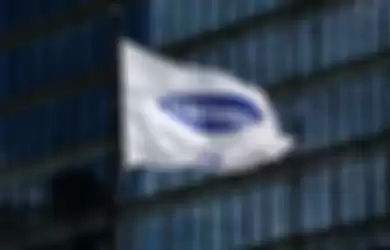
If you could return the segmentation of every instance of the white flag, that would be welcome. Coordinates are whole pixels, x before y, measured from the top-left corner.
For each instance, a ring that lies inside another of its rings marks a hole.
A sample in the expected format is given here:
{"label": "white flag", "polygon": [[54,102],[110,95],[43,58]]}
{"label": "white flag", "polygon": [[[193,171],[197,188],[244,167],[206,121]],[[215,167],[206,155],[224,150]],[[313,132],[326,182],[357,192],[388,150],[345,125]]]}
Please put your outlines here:
{"label": "white flag", "polygon": [[121,61],[120,77],[121,83],[121,105],[123,163],[127,169],[138,167],[154,167],[162,169],[197,168],[219,172],[229,172],[253,167],[256,165],[278,160],[287,154],[292,147],[293,142],[291,138],[282,132],[268,98],[262,89],[251,87],[246,83],[227,73],[213,68],[180,63],[154,54],[129,40],[121,40],[119,50]]}

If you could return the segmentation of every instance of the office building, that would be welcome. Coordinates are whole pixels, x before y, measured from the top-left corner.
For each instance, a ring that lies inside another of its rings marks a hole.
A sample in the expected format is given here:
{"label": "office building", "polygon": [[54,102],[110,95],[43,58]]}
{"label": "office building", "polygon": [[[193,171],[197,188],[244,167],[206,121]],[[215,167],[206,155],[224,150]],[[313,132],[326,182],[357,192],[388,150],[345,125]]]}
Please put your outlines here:
{"label": "office building", "polygon": [[[249,24],[246,32],[219,32],[224,39],[205,37],[209,44],[195,45],[181,58],[205,64],[218,65],[235,73],[241,77],[268,90],[278,110],[285,129],[294,135],[299,145],[295,153],[311,158],[298,166],[285,167],[286,173],[274,174],[270,180],[251,179],[243,185],[206,196],[194,195],[193,199],[171,209],[152,209],[137,217],[125,215],[118,219],[118,243],[121,249],[151,250],[176,249],[209,250],[241,249],[250,246],[271,245],[295,233],[312,233],[319,229],[325,232],[305,241],[303,248],[310,249],[366,249],[371,246],[389,244],[386,220],[381,225],[365,223],[368,217],[386,218],[389,208],[389,167],[388,131],[390,124],[390,92],[388,62],[390,38],[390,1],[383,0],[351,6],[342,4],[326,10],[296,10],[295,19],[286,11],[286,0],[150,0],[136,6],[123,5],[121,16],[121,28],[117,27],[106,1],[23,1],[0,2],[0,128],[0,157],[1,162],[0,197],[1,221],[0,248],[5,244],[23,244],[27,250],[31,242],[38,250],[51,243],[54,249],[73,249],[96,240],[94,248],[110,249],[109,227],[104,225],[83,237],[69,237],[54,230],[40,238],[33,239],[37,230],[51,224],[72,221],[56,218],[55,204],[63,202],[54,199],[52,181],[68,169],[84,169],[98,180],[96,185],[103,188],[111,185],[112,166],[117,163],[115,148],[115,125],[112,121],[115,99],[115,39],[119,34],[129,36],[156,49],[177,41],[189,39],[207,32],[243,22]],[[145,170],[121,175],[121,199],[151,196],[159,191],[172,190],[207,179],[202,172],[184,170],[179,173],[162,173]],[[336,235],[324,231],[340,224]],[[71,229],[60,231],[77,234],[76,224]],[[292,185],[290,174],[300,181]],[[62,190],[62,181],[57,181],[57,190]],[[253,15],[260,17],[247,21]]]}
{"label": "office building", "polygon": [[[297,154],[324,153],[297,175],[303,176],[298,188],[298,196],[292,195],[291,186],[282,173],[273,181],[252,182],[242,187],[204,199],[199,198],[173,209],[158,209],[136,220],[136,249],[239,249],[244,246],[265,244],[272,240],[282,239],[294,233],[308,233],[364,220],[375,215],[382,215],[388,212],[388,181],[389,151],[386,144],[382,144],[390,125],[390,97],[388,58],[390,36],[389,1],[360,2],[350,5],[340,5],[332,9],[312,12],[308,11],[302,13],[295,20],[279,18],[272,19],[238,37],[234,36],[202,46],[186,55],[185,59],[205,64],[216,65],[230,70],[243,78],[268,90],[278,110],[285,129],[294,135],[298,143]],[[250,15],[275,12],[287,2],[274,0],[266,1],[155,1],[151,4],[150,36],[152,45],[158,47],[170,42],[189,39],[204,32],[242,21]],[[137,192],[141,195],[149,195],[160,190],[170,189],[202,179],[202,173],[182,173],[170,174],[146,171],[139,174]],[[366,249],[373,244],[383,244],[389,228],[381,228],[368,233],[361,232],[341,238],[328,236],[326,241],[313,240],[307,247],[323,247],[327,249],[348,248]],[[299,218],[291,218],[292,207],[300,207]],[[264,206],[270,210],[264,213]],[[356,146],[355,140],[362,145]],[[123,230],[127,228],[124,221]]]}
{"label": "office building", "polygon": [[[65,0],[61,1],[5,1],[0,2],[0,155],[1,159],[0,202],[0,245],[10,242],[25,244],[20,238],[29,235],[39,228],[62,219],[64,211],[82,209],[81,206],[91,206],[93,193],[81,198],[87,182],[94,183],[95,189],[88,192],[96,192],[99,187],[106,192],[111,184],[110,177],[111,166],[116,164],[113,148],[115,129],[115,96],[116,88],[115,71],[116,41],[119,34],[134,35],[140,42],[144,39],[141,28],[135,29],[143,16],[133,17],[134,8],[124,6],[118,17],[122,19],[123,27],[117,25],[108,1]],[[54,250],[66,247],[77,249],[76,243],[66,243],[54,246]],[[107,239],[96,237],[98,246]],[[72,201],[79,204],[66,204]]]}

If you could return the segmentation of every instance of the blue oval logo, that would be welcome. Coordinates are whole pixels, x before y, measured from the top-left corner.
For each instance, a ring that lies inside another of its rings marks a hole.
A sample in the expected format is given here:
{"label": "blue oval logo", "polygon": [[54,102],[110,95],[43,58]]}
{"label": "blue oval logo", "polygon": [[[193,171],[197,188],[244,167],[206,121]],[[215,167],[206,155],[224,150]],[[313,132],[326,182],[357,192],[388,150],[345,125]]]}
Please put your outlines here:
{"label": "blue oval logo", "polygon": [[159,103],[163,110],[165,112],[181,122],[195,129],[204,133],[230,133],[240,130],[251,123],[261,122],[262,114],[259,108],[254,104],[243,96],[235,94],[217,93],[188,93],[176,94],[178,93],[164,96],[159,99]]}

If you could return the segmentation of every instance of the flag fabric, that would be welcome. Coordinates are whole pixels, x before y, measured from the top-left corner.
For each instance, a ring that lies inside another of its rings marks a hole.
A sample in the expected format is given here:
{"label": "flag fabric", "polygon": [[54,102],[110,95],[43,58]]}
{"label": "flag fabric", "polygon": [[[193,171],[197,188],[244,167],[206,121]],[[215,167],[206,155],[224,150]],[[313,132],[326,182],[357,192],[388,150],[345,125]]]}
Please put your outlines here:
{"label": "flag fabric", "polygon": [[181,63],[157,54],[127,39],[122,39],[119,45],[120,69],[121,123],[123,163],[126,169],[143,167],[165,169],[172,169],[195,168],[220,172],[228,172],[251,168],[257,165],[279,160],[285,156],[293,148],[293,139],[281,130],[276,115],[266,94],[261,88],[255,87],[220,69],[187,63]]}

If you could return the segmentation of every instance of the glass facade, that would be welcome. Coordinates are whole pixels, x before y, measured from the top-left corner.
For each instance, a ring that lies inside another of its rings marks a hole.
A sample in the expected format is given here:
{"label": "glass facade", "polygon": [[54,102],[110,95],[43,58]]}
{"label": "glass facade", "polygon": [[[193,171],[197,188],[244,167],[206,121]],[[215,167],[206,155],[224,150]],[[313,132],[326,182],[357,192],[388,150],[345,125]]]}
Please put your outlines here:
{"label": "glass facade", "polygon": [[[358,70],[349,68],[332,73],[332,69],[344,64],[367,60],[390,48],[390,1],[378,0],[366,5],[362,8],[348,6],[333,10],[307,14],[293,22],[274,22],[243,37],[231,39],[208,47],[205,52],[194,52],[185,59],[205,64],[217,65],[230,70],[252,83],[268,89],[281,117],[284,128],[294,134],[298,142],[297,152],[307,153],[340,145],[344,145],[356,139],[379,135],[390,128],[390,99],[387,95],[390,91],[388,65],[373,61],[365,67]],[[135,227],[136,233],[132,239],[136,249],[180,249],[207,250],[240,249],[244,246],[260,244],[285,237],[293,233],[319,231],[344,223],[352,223],[377,215],[383,215],[390,210],[386,201],[388,196],[389,150],[379,144],[367,150],[348,150],[342,154],[323,157],[302,173],[302,178],[298,187],[299,200],[291,190],[291,185],[283,178],[265,182],[252,182],[235,190],[198,200],[166,210],[156,210],[129,223],[125,218],[121,224],[121,232],[128,232],[129,228]],[[169,1],[155,0],[151,6],[150,40],[154,46],[185,38],[235,22],[248,16],[281,7],[284,1],[224,1],[224,5],[219,1]],[[144,171],[138,173],[132,189],[139,196],[148,196],[159,191],[207,178],[200,173],[180,173],[170,174]],[[374,243],[385,244],[379,237],[357,232],[352,238],[330,238],[323,242],[312,242],[305,249],[365,249]],[[300,207],[299,224],[292,227],[290,212],[293,206]],[[307,81],[287,92],[280,89],[288,89],[287,84],[296,84],[288,79],[299,76],[296,81]],[[122,234],[122,250],[131,242]],[[329,71],[331,77],[322,77],[320,72]],[[388,228],[371,234],[387,234]],[[334,194],[333,186],[337,187],[337,195]]]}
{"label": "glass facade", "polygon": [[150,35],[151,43],[156,46],[160,46],[172,41],[183,39],[194,36],[202,32],[215,29],[223,25],[243,20],[248,15],[264,13],[273,10],[284,5],[286,1],[282,0],[266,0],[262,1],[250,0],[243,1],[235,0],[199,0],[195,1],[187,0],[152,0],[150,3]]}
{"label": "glass facade", "polygon": [[68,12],[76,9],[84,7],[94,1],[84,0],[68,0],[70,1],[63,0],[53,2],[44,0],[32,1],[27,2],[20,0],[15,1],[2,1],[0,7],[0,31],[2,34],[11,33],[15,30],[19,28],[26,28],[26,26],[36,24],[40,22],[46,21],[51,18],[55,18]]}
{"label": "glass facade", "polygon": [[[239,38],[235,37],[218,44],[210,44],[205,52],[188,54],[186,59],[205,64],[217,65],[230,70],[250,82],[268,89],[279,113],[284,127],[297,138],[299,153],[307,153],[349,143],[357,138],[379,135],[390,128],[390,92],[388,63],[379,63],[381,53],[390,47],[390,1],[376,0],[362,8],[343,7],[337,10],[307,14],[293,22],[272,22]],[[387,145],[377,144],[364,151],[354,148],[336,156],[325,155],[315,162],[307,163],[299,184],[294,191],[289,179],[283,176],[269,181],[249,181],[239,188],[197,199],[174,208],[156,209],[136,218],[124,216],[119,220],[118,238],[120,249],[153,250],[218,250],[235,249],[254,244],[266,244],[294,233],[321,230],[343,223],[355,222],[374,215],[384,215],[389,211],[388,194],[390,153]],[[108,69],[115,56],[115,31],[108,13],[103,11],[101,14],[12,45],[10,49],[0,49],[0,169],[26,167],[64,160],[67,152],[81,150],[110,136],[110,112],[113,104],[110,98],[114,88],[109,77],[96,79],[88,76]],[[287,2],[282,0],[152,0],[133,7],[129,5],[122,7],[122,34],[154,47],[160,46],[243,20],[249,16],[277,10]],[[56,173],[49,171],[41,175],[31,175],[0,182],[0,241],[7,240],[27,229],[34,229],[54,220],[53,209],[55,205],[52,181]],[[39,1],[5,1],[0,1],[0,37],[6,37],[20,30],[67,15],[74,10],[97,4],[87,0]],[[207,178],[204,173],[184,170],[176,173],[162,173],[143,170],[122,174],[121,179],[121,198],[148,197],[160,191],[175,189]],[[354,248],[363,250],[373,242],[388,244],[389,228],[372,232],[370,237],[360,232],[349,238],[330,237],[325,241],[313,241],[305,249],[343,249]],[[112,160],[108,154],[98,153],[78,164],[68,164],[68,168],[88,170],[97,180],[99,186],[106,186]],[[345,63],[371,58],[379,57],[365,68],[340,70],[325,79],[320,73]],[[306,82],[287,92],[282,90],[297,82],[287,80],[296,76],[302,76],[294,79]],[[291,211],[299,207],[298,225],[292,225]]]}
{"label": "glass facade", "polygon": [[17,114],[8,117],[4,120],[3,125],[6,132],[2,140],[5,165],[8,166],[17,165],[27,161],[41,158],[44,156],[71,149],[73,147],[81,146],[92,140],[96,140],[107,135],[108,125],[109,102],[107,93],[110,89],[106,86],[88,90],[71,97],[53,101],[47,104],[38,106]]}
{"label": "glass facade", "polygon": [[[28,235],[35,230],[58,220],[57,203],[63,202],[58,194],[63,187],[53,187],[64,185],[68,191],[62,194],[68,197],[66,193],[73,192],[73,198],[84,204],[99,190],[104,194],[109,186],[112,166],[116,161],[108,150],[114,134],[113,127],[114,96],[116,90],[113,66],[116,54],[116,43],[118,34],[132,37],[138,41],[146,43],[148,38],[147,26],[149,9],[145,0],[137,9],[125,4],[119,13],[122,23],[120,30],[116,26],[107,1],[72,0],[54,1],[41,0],[24,2],[4,0],[0,4],[0,174],[16,172],[21,168],[24,174],[13,179],[1,178],[0,185],[0,248],[6,243]],[[84,187],[82,181],[92,181],[95,186],[84,203],[77,196]],[[75,249],[76,239],[53,247],[53,249]],[[106,238],[97,235],[96,239],[99,249],[108,249]],[[70,184],[71,180],[76,181],[78,178],[79,183]],[[85,179],[85,172],[91,177]],[[86,156],[83,152],[91,151]]]}
{"label": "glass facade", "polygon": [[[386,148],[377,148],[373,153],[362,156],[352,152],[338,158],[321,160],[321,166],[316,166],[314,170],[305,172],[299,190],[302,195],[300,204],[302,221],[300,228],[290,228],[289,221],[289,212],[293,203],[297,202],[291,194],[289,185],[283,180],[274,180],[268,183],[248,183],[245,187],[202,200],[196,200],[186,205],[179,206],[174,209],[164,211],[157,209],[153,212],[130,222],[123,220],[121,224],[122,239],[129,238],[125,233],[131,225],[136,227],[135,234],[133,239],[137,249],[166,249],[166,243],[173,249],[222,249],[239,248],[248,245],[279,239],[298,232],[310,232],[324,229],[344,223],[352,223],[376,215],[384,215],[389,209],[385,203],[388,192],[386,187],[388,172],[388,154]],[[334,221],[332,213],[332,203],[336,202],[330,190],[332,184],[336,180],[340,188],[337,202],[339,206],[338,211],[339,220]],[[336,165],[339,170],[335,173],[328,170],[330,165]],[[128,248],[129,241],[124,240],[122,250]],[[170,242],[166,242],[165,235],[169,235]]]}
{"label": "glass facade", "polygon": [[[6,40],[10,37],[18,37],[18,33],[39,33],[30,39],[15,40],[12,44],[0,43],[0,172],[6,172],[13,168],[36,168],[40,166],[65,164],[64,168],[86,171],[96,178],[98,186],[107,186],[107,171],[112,160],[104,152],[96,154],[78,163],[67,163],[67,154],[80,150],[99,142],[112,135],[110,128],[110,113],[113,107],[112,94],[115,90],[113,80],[109,77],[94,77],[98,72],[109,71],[115,55],[114,35],[111,21],[107,12],[103,10],[97,15],[75,21],[72,13],[82,13],[98,5],[96,1],[78,0],[52,1],[0,1],[0,36]],[[19,239],[28,230],[33,230],[56,220],[54,199],[56,195],[53,190],[53,178],[57,178],[59,173],[54,168],[42,174],[31,174],[13,179],[2,178],[0,184],[0,240],[1,244],[15,237]],[[52,30],[45,32],[43,27],[53,25]]]}
{"label": "glass facade", "polygon": [[108,16],[103,16],[83,22],[73,27],[68,27],[45,36],[39,37],[30,42],[23,42],[23,44],[12,49],[1,53],[0,61],[2,66],[1,69],[0,77],[5,84],[1,84],[0,97],[2,103],[15,98],[26,92],[35,91],[40,91],[44,88],[51,87],[56,84],[64,84],[64,78],[71,82],[73,77],[86,72],[97,68],[106,66],[113,55],[113,48],[112,33]]}

